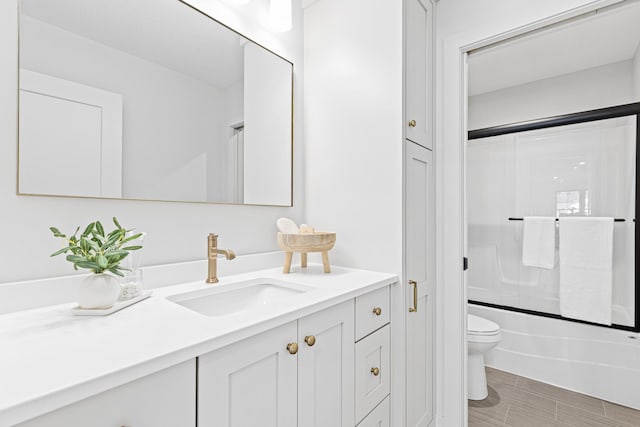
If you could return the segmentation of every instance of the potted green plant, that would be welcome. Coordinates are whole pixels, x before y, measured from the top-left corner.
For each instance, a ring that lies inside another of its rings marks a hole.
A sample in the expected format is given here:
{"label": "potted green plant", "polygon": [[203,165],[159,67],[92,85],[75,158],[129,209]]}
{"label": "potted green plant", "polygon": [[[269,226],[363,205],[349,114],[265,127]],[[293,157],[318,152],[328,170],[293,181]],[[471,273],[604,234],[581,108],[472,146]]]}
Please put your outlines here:
{"label": "potted green plant", "polygon": [[118,220],[114,216],[113,221],[116,227],[112,232],[106,233],[102,224],[98,221],[90,223],[78,237],[79,226],[71,236],[67,236],[59,231],[56,227],[49,227],[54,236],[65,240],[68,245],[53,253],[51,257],[67,253],[66,260],[72,263],[75,270],[80,268],[90,270],[93,274],[87,276],[79,286],[78,295],[78,303],[80,307],[85,309],[106,308],[112,307],[118,299],[120,292],[120,284],[114,275],[123,276],[125,269],[119,265],[132,251],[142,249],[141,245],[130,244],[131,242],[141,237],[143,233],[133,234],[119,224]]}

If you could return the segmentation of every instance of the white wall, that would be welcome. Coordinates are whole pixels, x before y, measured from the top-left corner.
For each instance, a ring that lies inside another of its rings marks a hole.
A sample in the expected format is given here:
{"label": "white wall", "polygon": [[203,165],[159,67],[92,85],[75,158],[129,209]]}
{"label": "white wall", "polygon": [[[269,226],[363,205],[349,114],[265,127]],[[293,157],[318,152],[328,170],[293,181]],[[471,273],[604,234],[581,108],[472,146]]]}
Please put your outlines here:
{"label": "white wall", "polygon": [[634,102],[640,102],[640,44],[639,44],[634,56],[633,61],[633,74],[634,92],[633,90],[634,98]]}
{"label": "white wall", "polygon": [[17,1],[0,1],[0,218],[3,225],[3,238],[6,243],[0,247],[0,283],[18,280],[69,274],[73,272],[70,265],[61,258],[49,258],[49,254],[58,249],[60,242],[51,237],[48,227],[54,225],[65,231],[74,230],[77,225],[83,225],[95,219],[109,222],[112,216],[117,216],[125,226],[148,232],[142,259],[143,265],[166,263],[206,258],[206,236],[208,232],[220,233],[219,246],[233,249],[240,254],[270,251],[278,248],[275,239],[275,220],[281,216],[288,216],[299,222],[302,217],[302,177],[301,173],[302,117],[301,101],[302,81],[302,16],[299,3],[294,1],[293,28],[289,33],[278,34],[268,31],[262,18],[268,6],[267,0],[255,0],[247,7],[232,8],[221,1],[208,0],[200,2],[211,14],[250,38],[292,61],[295,65],[294,92],[296,156],[294,160],[294,207],[290,208],[108,200],[16,196],[17,115],[18,45]]}
{"label": "white wall", "polygon": [[[498,90],[469,97],[468,103],[468,126],[470,130],[577,112],[620,105],[634,102],[633,89],[633,62],[628,60],[589,69]],[[470,73],[474,71],[470,66]]]}
{"label": "white wall", "polygon": [[376,1],[375,5],[368,1],[318,0],[304,10],[305,48],[305,138],[307,154],[305,199],[306,221],[317,229],[337,232],[337,242],[330,254],[331,263],[400,274],[402,270],[402,4],[396,0]]}

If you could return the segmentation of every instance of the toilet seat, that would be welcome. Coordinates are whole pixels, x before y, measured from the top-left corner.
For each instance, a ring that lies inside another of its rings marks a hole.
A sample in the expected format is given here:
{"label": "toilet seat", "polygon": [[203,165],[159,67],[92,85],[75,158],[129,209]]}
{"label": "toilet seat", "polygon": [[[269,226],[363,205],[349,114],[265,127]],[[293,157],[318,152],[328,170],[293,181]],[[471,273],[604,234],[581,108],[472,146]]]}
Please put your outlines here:
{"label": "toilet seat", "polygon": [[474,315],[468,314],[468,323],[467,328],[468,336],[494,336],[500,334],[500,327],[495,323],[487,319],[480,317]]}
{"label": "toilet seat", "polygon": [[468,343],[495,343],[501,341],[501,333],[502,332],[498,331],[492,334],[485,334],[481,335],[470,332],[467,335],[467,339]]}

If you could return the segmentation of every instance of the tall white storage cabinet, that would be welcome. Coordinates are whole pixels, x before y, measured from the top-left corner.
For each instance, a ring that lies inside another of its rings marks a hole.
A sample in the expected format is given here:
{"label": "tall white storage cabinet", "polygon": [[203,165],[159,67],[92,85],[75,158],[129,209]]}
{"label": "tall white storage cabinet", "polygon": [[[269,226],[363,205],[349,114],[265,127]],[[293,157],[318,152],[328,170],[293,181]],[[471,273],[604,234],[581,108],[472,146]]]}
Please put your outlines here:
{"label": "tall white storage cabinet", "polygon": [[431,151],[414,143],[406,141],[406,190],[408,195],[406,205],[406,219],[407,234],[405,242],[406,246],[406,303],[407,307],[406,318],[406,383],[407,427],[426,427],[433,421],[433,383],[434,359],[433,355],[434,327],[434,292],[435,284],[433,244],[434,239],[433,226],[433,171]]}
{"label": "tall white storage cabinet", "polygon": [[432,150],[433,144],[432,91],[433,47],[433,5],[430,0],[406,0],[405,5],[405,119],[405,138]]}
{"label": "tall white storage cabinet", "polygon": [[406,427],[425,427],[434,424],[434,340],[435,260],[434,245],[435,241],[433,149],[434,130],[432,125],[433,85],[433,42],[434,4],[429,0],[405,0],[405,109],[404,184],[405,190],[404,219],[405,223],[404,254],[405,268],[404,272],[406,341]]}

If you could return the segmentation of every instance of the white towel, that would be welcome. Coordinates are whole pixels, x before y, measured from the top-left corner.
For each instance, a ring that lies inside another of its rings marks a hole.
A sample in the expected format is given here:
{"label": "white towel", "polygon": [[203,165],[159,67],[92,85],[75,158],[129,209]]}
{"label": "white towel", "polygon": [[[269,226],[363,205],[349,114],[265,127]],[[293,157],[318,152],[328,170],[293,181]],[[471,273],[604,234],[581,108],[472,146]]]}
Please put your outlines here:
{"label": "white towel", "polygon": [[612,311],[612,285],[613,277],[612,273],[613,255],[613,218],[583,217],[581,218],[561,218],[559,228],[560,241],[559,248],[560,269],[559,292],[560,312],[562,316],[603,324],[611,325]]}
{"label": "white towel", "polygon": [[547,217],[524,217],[523,234],[522,264],[526,266],[537,267],[548,269],[553,269],[555,265],[555,218]]}

